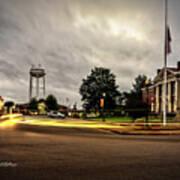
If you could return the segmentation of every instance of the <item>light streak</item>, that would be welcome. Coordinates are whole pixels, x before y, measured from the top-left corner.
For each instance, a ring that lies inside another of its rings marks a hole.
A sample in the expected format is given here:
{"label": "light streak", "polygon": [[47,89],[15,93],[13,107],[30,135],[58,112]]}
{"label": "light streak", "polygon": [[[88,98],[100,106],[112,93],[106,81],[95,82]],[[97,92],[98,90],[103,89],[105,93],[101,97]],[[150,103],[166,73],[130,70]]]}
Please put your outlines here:
{"label": "light streak", "polygon": [[22,114],[5,114],[7,115],[2,115],[0,118],[0,120],[9,119],[17,118],[22,117]]}
{"label": "light streak", "polygon": [[42,126],[46,126],[63,127],[80,128],[124,128],[124,127],[116,125],[106,123],[92,122],[88,122],[83,120],[81,121],[76,121],[72,122],[74,121],[64,120],[54,120],[50,119],[52,120],[43,119],[45,120],[41,119],[43,120],[37,119],[28,119],[26,120],[17,122],[21,124],[35,125]]}
{"label": "light streak", "polygon": [[0,118],[0,128],[7,128],[14,127],[17,123],[18,122],[22,121],[21,120],[22,114],[16,114],[18,113],[14,114],[10,114],[2,115]]}

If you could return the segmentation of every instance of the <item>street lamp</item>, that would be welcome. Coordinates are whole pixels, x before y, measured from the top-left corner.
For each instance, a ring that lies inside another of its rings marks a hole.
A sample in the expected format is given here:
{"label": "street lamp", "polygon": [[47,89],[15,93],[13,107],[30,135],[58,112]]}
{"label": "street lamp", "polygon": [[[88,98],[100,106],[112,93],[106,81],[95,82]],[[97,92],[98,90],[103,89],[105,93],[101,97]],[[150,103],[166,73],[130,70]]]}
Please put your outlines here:
{"label": "street lamp", "polygon": [[102,109],[102,121],[105,122],[104,109],[104,105],[106,94],[104,91],[102,94],[102,98],[100,100],[100,106]]}

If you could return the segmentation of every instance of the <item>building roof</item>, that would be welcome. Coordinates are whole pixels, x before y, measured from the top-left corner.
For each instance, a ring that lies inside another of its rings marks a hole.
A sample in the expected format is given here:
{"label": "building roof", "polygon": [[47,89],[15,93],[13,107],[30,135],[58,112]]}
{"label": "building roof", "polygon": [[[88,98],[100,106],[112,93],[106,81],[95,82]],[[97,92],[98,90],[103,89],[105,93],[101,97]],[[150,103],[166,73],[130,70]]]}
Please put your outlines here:
{"label": "building roof", "polygon": [[[175,76],[180,75],[180,70],[177,66],[177,68],[173,67],[167,67],[167,76],[168,80],[170,78],[177,77]],[[160,69],[162,70],[158,70],[158,72],[154,79],[153,80],[154,83],[161,81],[164,79],[164,68]]]}

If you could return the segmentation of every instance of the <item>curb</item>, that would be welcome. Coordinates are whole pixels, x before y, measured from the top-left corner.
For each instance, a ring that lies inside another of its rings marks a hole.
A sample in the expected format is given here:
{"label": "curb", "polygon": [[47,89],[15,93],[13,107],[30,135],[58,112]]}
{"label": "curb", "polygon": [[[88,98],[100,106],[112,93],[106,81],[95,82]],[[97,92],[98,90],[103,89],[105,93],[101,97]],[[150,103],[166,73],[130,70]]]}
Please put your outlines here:
{"label": "curb", "polygon": [[121,130],[119,131],[115,129],[100,129],[102,130],[110,132],[115,134],[124,135],[180,135],[180,130],[174,130],[170,131],[162,130],[154,130],[156,131],[150,130],[128,130],[130,131],[126,130],[128,131],[124,130],[125,131]]}

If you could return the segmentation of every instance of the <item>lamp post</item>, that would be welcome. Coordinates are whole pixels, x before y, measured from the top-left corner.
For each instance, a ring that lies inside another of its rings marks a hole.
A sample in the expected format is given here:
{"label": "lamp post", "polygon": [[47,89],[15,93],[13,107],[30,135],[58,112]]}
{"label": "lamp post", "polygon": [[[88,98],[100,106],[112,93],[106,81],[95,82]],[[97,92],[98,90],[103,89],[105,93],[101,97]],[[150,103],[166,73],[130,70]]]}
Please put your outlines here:
{"label": "lamp post", "polygon": [[102,109],[102,121],[105,122],[104,109],[104,104],[106,95],[105,91],[103,94],[102,92],[102,98],[100,100],[100,106]]}

